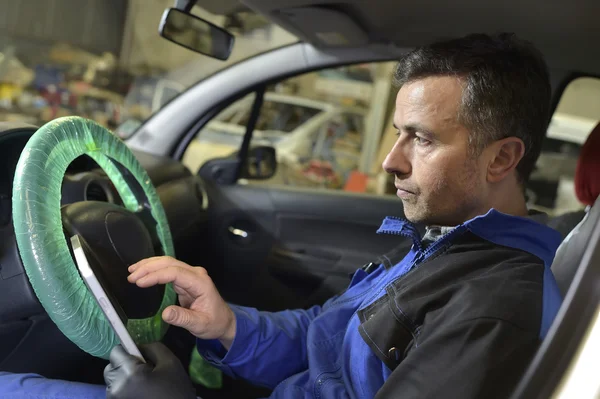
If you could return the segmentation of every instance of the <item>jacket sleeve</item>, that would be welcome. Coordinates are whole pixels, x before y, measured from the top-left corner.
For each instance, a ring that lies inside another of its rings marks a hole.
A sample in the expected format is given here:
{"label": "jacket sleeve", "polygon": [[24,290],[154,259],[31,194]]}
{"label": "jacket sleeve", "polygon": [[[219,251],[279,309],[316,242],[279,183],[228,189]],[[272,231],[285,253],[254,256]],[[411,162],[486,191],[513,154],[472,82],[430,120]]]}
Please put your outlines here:
{"label": "jacket sleeve", "polygon": [[417,398],[421,399],[436,398],[459,398],[463,399],[478,398],[507,398],[511,394],[537,349],[539,344],[539,338],[531,332],[526,331],[506,321],[490,318],[480,318],[457,323],[448,327],[433,329],[429,332],[425,326],[418,337],[417,343],[394,370],[376,396],[376,399],[393,398]]}
{"label": "jacket sleeve", "polygon": [[307,349],[307,333],[309,325],[313,319],[319,315],[322,309],[319,305],[306,310],[288,310],[274,313],[266,312],[261,312],[256,309],[231,305],[236,317],[236,335],[231,347],[228,352],[217,340],[197,340],[197,348],[199,352],[207,361],[234,378],[242,378],[256,384],[273,389],[279,383],[288,377],[308,368]]}
{"label": "jacket sleeve", "polygon": [[23,399],[106,399],[106,387],[99,385],[91,385],[80,383],[48,379],[36,374],[16,374],[5,372],[0,372],[0,398]]}

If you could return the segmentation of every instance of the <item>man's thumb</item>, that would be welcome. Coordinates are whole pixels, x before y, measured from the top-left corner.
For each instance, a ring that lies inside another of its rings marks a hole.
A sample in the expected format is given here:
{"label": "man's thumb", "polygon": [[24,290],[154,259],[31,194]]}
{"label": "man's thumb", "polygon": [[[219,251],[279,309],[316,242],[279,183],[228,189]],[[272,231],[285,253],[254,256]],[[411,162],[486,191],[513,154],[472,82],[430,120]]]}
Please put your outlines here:
{"label": "man's thumb", "polygon": [[164,321],[172,325],[184,328],[194,334],[198,328],[198,322],[197,317],[193,311],[177,306],[169,306],[163,311],[162,316]]}

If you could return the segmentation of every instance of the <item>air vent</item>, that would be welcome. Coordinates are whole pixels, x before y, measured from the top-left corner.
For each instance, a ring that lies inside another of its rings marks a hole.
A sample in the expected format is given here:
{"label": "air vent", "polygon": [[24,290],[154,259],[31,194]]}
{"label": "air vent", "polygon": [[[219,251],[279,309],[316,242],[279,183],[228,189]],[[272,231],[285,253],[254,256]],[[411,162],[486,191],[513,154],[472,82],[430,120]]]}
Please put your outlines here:
{"label": "air vent", "polygon": [[109,197],[107,192],[103,186],[99,184],[94,182],[90,182],[86,187],[85,196],[86,201],[92,201],[109,202]]}

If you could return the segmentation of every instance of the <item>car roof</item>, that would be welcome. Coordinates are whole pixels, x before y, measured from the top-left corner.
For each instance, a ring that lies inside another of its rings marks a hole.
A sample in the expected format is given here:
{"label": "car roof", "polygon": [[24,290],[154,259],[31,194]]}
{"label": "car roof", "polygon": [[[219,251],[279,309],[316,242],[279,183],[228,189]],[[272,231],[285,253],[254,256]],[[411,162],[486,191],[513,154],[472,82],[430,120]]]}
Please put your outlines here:
{"label": "car roof", "polygon": [[[374,0],[349,0],[332,2],[328,0],[243,0],[242,3],[287,30],[324,51],[335,46],[362,47],[375,43],[392,44],[405,49],[430,43],[437,40],[458,37],[471,33],[482,32],[486,33],[513,32],[525,39],[532,41],[544,53],[550,68],[578,71],[583,73],[600,75],[600,0],[592,0],[437,0],[406,1]],[[225,3],[234,4],[234,0],[226,0]]]}

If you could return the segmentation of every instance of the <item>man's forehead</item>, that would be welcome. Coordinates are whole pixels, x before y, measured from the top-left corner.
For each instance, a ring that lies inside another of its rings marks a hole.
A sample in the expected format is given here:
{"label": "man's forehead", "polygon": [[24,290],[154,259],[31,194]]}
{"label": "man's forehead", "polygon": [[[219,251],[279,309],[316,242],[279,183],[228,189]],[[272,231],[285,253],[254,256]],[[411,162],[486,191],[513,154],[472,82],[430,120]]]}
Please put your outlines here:
{"label": "man's forehead", "polygon": [[407,83],[399,90],[396,101],[396,108],[420,109],[423,111],[433,111],[437,112],[444,111],[455,113],[460,105],[462,97],[462,84],[460,78],[443,76],[441,77],[429,77],[417,80]]}

